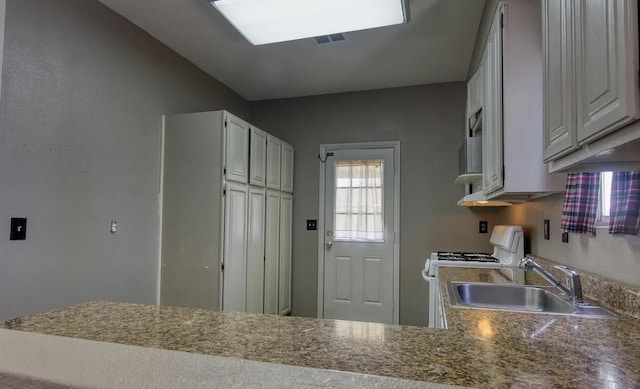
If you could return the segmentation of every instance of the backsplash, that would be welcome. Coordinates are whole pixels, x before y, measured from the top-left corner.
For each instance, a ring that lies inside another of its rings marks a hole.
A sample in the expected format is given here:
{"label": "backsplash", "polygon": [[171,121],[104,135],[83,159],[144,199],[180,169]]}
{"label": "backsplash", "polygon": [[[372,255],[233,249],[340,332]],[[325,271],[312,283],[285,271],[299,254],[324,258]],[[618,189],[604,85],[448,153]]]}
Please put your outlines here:
{"label": "backsplash", "polygon": [[[595,238],[579,234],[569,234],[569,242],[564,244],[561,240],[561,232],[560,228],[562,207],[564,198],[564,194],[557,194],[530,202],[511,206],[498,211],[498,222],[502,224],[512,224],[523,225],[525,232],[525,252],[545,258],[588,272],[640,288],[640,236],[622,235],[610,235],[606,229],[597,229]],[[544,240],[544,219],[550,219],[550,240]]]}

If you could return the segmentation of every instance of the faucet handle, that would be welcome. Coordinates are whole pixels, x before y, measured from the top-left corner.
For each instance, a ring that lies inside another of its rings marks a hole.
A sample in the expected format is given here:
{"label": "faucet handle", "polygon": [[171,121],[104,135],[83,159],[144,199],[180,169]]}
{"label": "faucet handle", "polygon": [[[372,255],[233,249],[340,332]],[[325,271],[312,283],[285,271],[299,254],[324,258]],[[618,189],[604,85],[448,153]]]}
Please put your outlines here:
{"label": "faucet handle", "polygon": [[567,289],[570,291],[571,295],[569,297],[573,300],[574,304],[576,302],[582,301],[583,297],[580,277],[580,273],[574,269],[563,265],[556,265],[553,267],[564,273],[566,280]]}
{"label": "faucet handle", "polygon": [[561,270],[563,273],[568,274],[575,275],[579,275],[580,273],[574,269],[570,267],[563,265],[557,264],[559,265],[554,265],[554,268]]}
{"label": "faucet handle", "polygon": [[554,269],[555,268],[559,270],[563,273],[564,273],[566,277],[572,277],[572,278],[581,276],[580,275],[580,273],[574,269],[564,265],[554,265]]}

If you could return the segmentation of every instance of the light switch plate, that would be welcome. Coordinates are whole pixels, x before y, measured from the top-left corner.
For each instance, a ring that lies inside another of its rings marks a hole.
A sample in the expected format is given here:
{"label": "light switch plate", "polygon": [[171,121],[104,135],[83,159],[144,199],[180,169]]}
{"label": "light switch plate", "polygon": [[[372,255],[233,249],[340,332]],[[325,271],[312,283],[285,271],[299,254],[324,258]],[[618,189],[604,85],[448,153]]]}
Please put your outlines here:
{"label": "light switch plate", "polygon": [[10,236],[10,240],[25,240],[26,238],[27,218],[11,218]]}

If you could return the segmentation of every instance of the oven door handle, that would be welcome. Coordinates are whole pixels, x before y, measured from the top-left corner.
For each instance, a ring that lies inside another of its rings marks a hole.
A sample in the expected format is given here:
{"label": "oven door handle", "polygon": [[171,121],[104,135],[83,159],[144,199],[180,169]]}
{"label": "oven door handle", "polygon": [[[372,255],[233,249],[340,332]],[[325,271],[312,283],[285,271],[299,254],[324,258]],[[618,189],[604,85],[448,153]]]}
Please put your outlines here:
{"label": "oven door handle", "polygon": [[431,282],[431,281],[435,278],[428,275],[428,270],[427,268],[423,268],[421,272],[422,276],[425,281]]}

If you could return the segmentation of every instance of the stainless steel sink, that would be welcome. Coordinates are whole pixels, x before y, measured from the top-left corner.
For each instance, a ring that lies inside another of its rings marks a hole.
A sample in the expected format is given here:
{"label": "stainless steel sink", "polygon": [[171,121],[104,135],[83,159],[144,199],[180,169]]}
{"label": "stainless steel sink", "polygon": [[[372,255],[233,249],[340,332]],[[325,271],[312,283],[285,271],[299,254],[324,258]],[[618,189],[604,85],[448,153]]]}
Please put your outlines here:
{"label": "stainless steel sink", "polygon": [[449,281],[447,284],[451,306],[460,307],[518,312],[541,313],[563,315],[570,315],[582,317],[616,317],[616,314],[591,302],[585,301],[574,305],[559,295],[554,287],[517,285],[507,284],[471,283]]}

